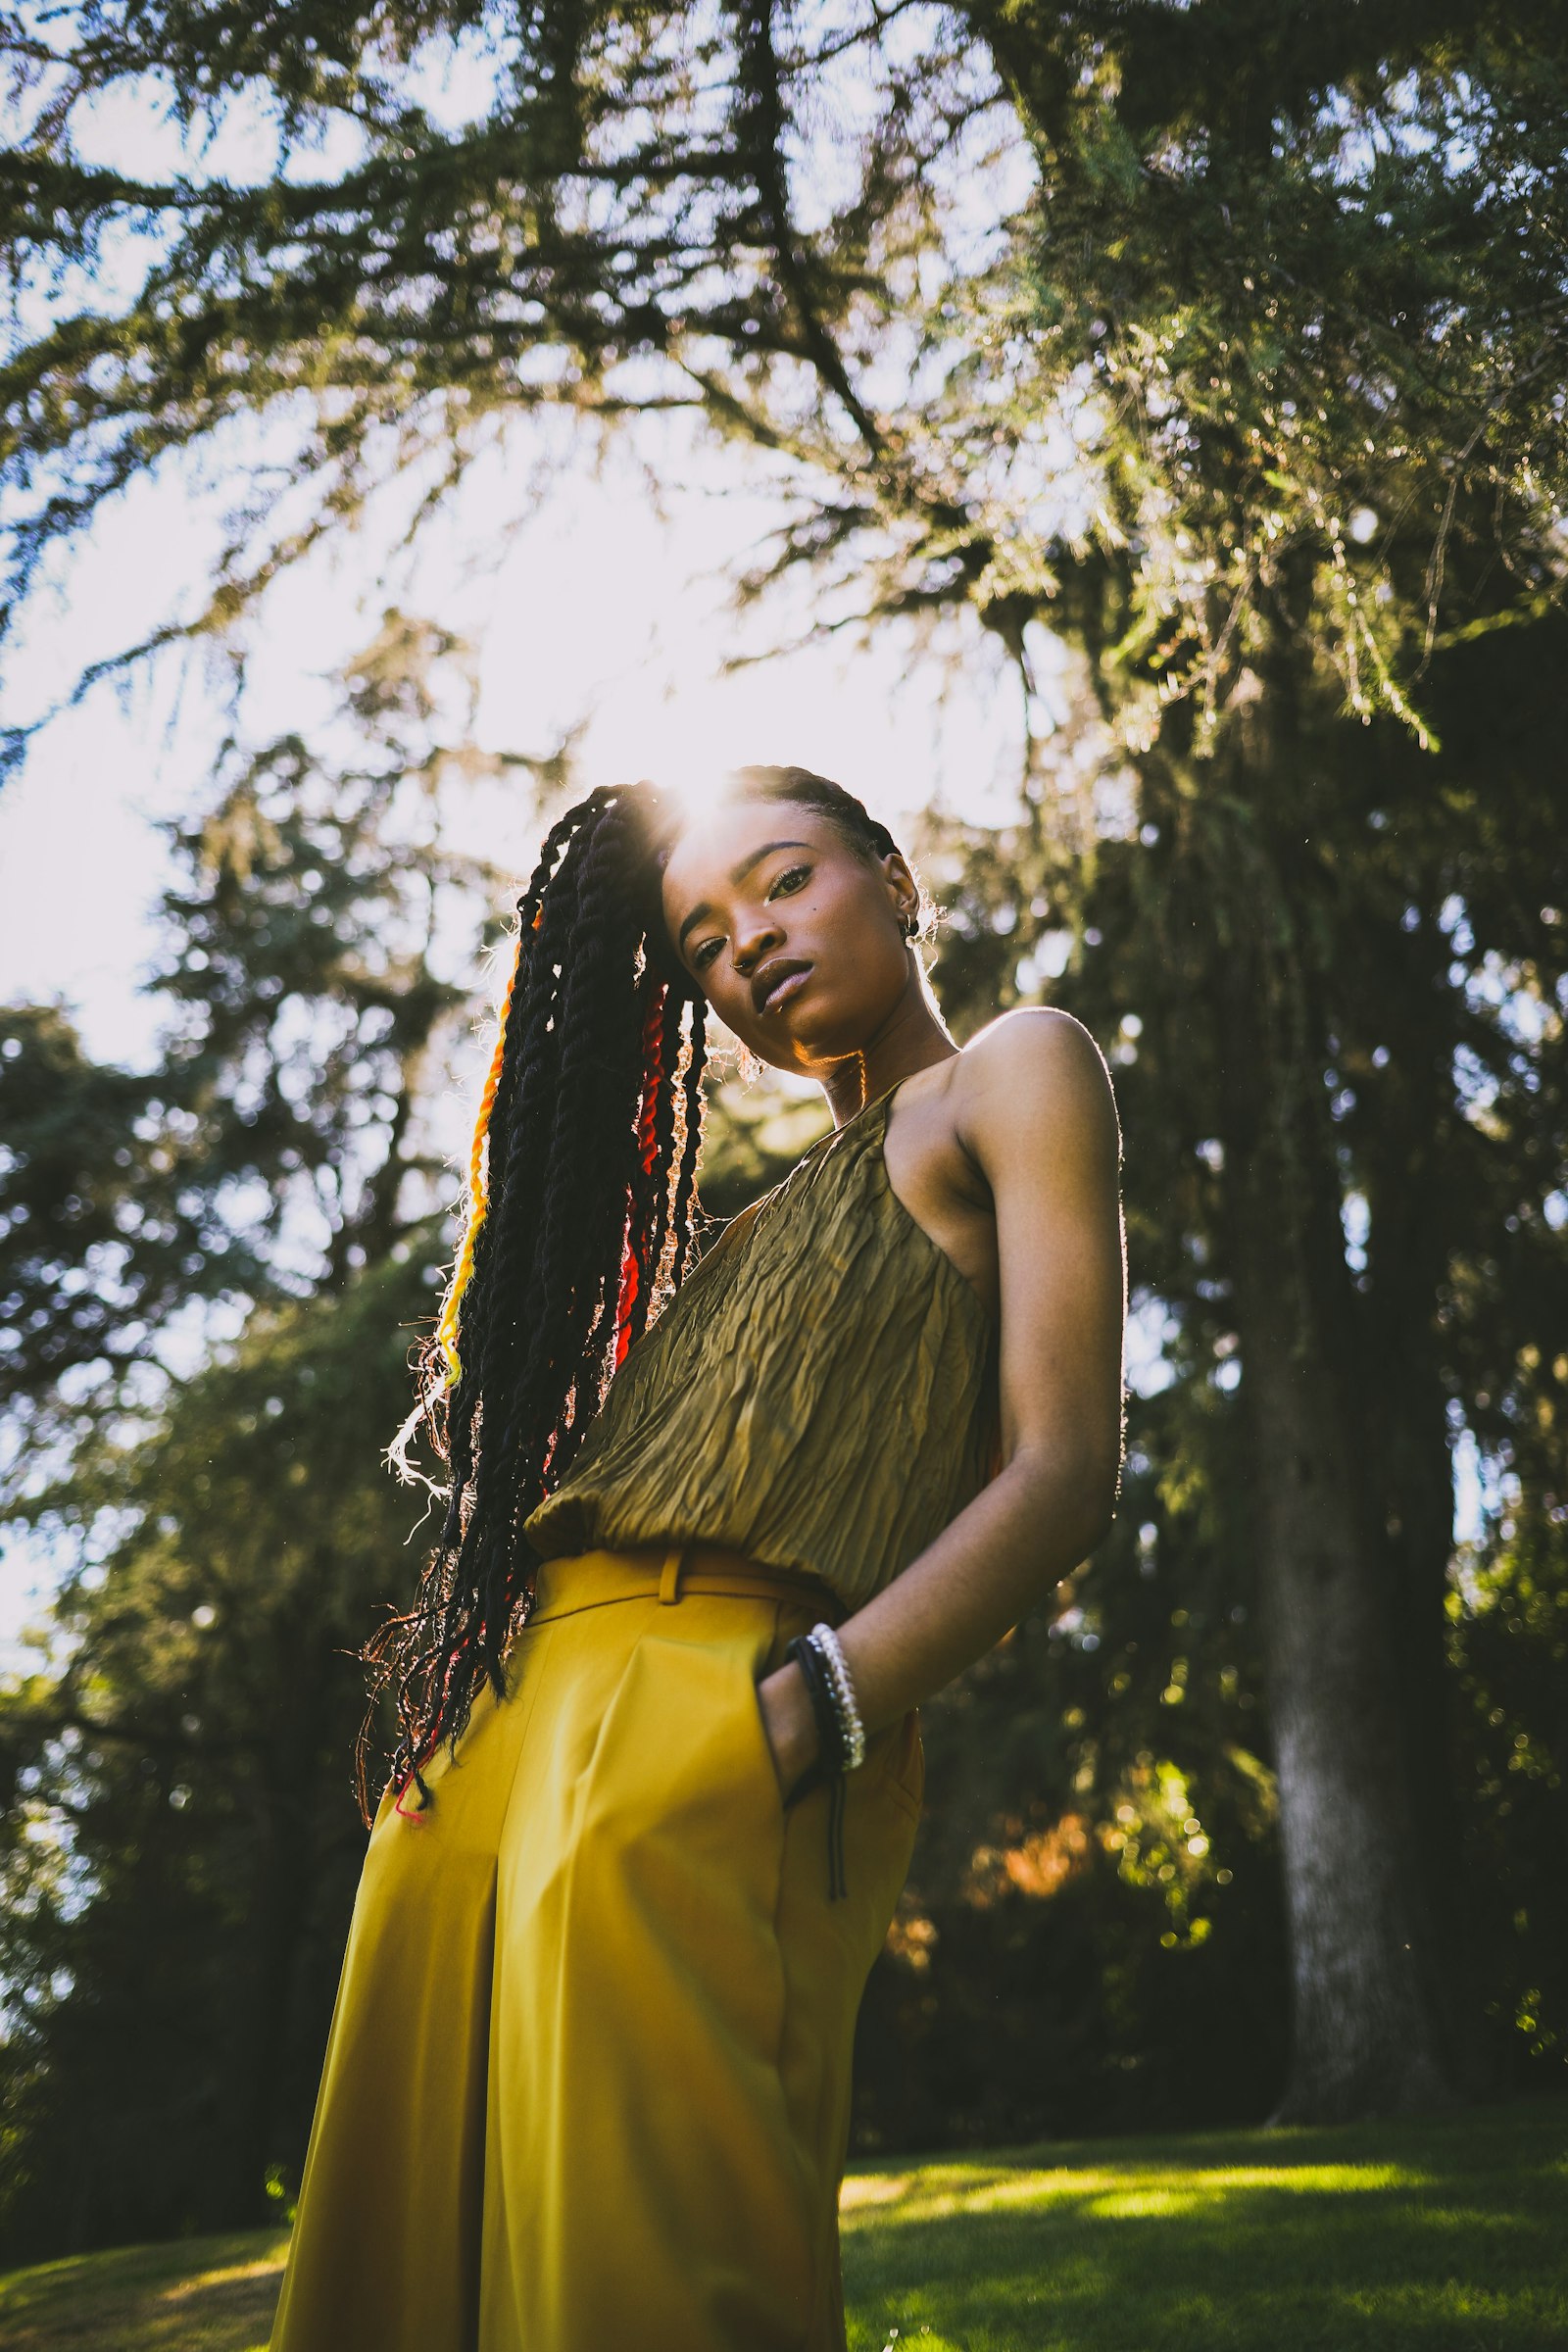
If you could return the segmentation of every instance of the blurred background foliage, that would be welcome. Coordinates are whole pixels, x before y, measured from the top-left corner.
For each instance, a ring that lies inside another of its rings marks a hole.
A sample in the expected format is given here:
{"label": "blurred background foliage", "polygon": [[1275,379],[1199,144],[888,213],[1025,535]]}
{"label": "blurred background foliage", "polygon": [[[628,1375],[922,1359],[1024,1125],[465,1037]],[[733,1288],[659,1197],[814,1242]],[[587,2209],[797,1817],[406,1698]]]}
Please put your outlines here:
{"label": "blurred background foliage", "polygon": [[[943,909],[932,981],[958,1038],[1012,1003],[1054,1002],[1084,1018],[1113,1063],[1125,1128],[1135,1337],[1125,1502],[1102,1550],[928,1713],[931,1799],[913,1876],[862,2020],[858,2132],[882,2147],[1159,2124],[1352,2116],[1561,2082],[1568,2037],[1568,831],[1562,823],[1568,28],[1544,4],[1039,6],[363,11],[320,0],[263,19],[96,3],[0,26],[20,105],[0,209],[24,327],[3,383],[17,609],[117,490],[254,415],[298,431],[293,464],[258,479],[191,631],[233,633],[270,581],[401,470],[435,507],[486,441],[545,406],[596,427],[675,406],[758,455],[794,508],[741,594],[804,582],[821,626],[953,618],[1008,649],[1031,733],[1013,815],[993,827],[934,815],[911,842]],[[349,1653],[412,1574],[407,1505],[377,1466],[451,1230],[427,1106],[455,1066],[475,974],[449,943],[495,936],[503,882],[446,849],[445,807],[477,776],[558,803],[567,764],[499,760],[451,720],[464,652],[432,624],[393,614],[343,689],[351,744],[230,746],[165,909],[167,1048],[148,1072],[93,1067],[58,1006],[11,1007],[0,1054],[0,1274],[15,1508],[53,1534],[66,1566],[49,1651],[0,1698],[6,1850],[4,2139],[9,2243],[31,2251],[241,2220],[296,2180],[359,1846],[347,1764],[362,1698]],[[809,1141],[811,1110],[727,1079],[716,1087],[707,1205],[728,1215]],[[75,130],[105,97],[151,83],[194,138],[192,170],[164,183],[85,160]],[[200,163],[241,101],[269,123],[276,156],[247,178]],[[1047,634],[1071,656],[1071,716],[1048,733],[1036,674]],[[440,57],[476,67],[466,110],[430,98]],[[1471,1489],[1464,1541],[1453,1541],[1455,1463]]]}
{"label": "blurred background foliage", "polygon": [[[349,1768],[365,1689],[352,1652],[413,1575],[420,1512],[381,1464],[451,1244],[451,1175],[427,1148],[430,1096],[471,1058],[472,998],[430,968],[440,907],[477,944],[493,935],[507,904],[500,878],[441,853],[442,807],[472,771],[454,754],[433,785],[437,633],[393,615],[372,650],[386,701],[346,680],[366,758],[332,767],[296,742],[230,759],[207,817],[180,836],[184,878],[164,904],[168,1059],[136,1080],[85,1066],[58,1008],[12,1008],[0,1047],[9,1382],[26,1432],[11,1500],[70,1561],[43,1654],[0,1695],[4,1815],[8,2230],[16,2247],[109,2242],[243,2218],[296,2185],[363,1842]],[[1076,1010],[1108,1049],[1129,1138],[1128,1209],[1137,1318],[1158,1338],[1131,1396],[1124,1506],[1102,1551],[927,1713],[928,1805],[914,1871],[861,2019],[858,2142],[885,2149],[1259,2117],[1286,2076],[1289,1980],[1267,1697],[1257,1641],[1251,1456],[1226,1302],[1224,1204],[1204,1071],[1212,1043],[1140,884],[1152,850],[1136,835],[1063,847],[1032,798],[1006,832],[935,822],[916,853],[942,906],[933,978],[959,1037],[1003,1004],[1048,999]],[[1561,1740],[1568,1589],[1560,1507],[1561,1298],[1550,1248],[1497,1254],[1519,1145],[1502,1123],[1481,1129],[1454,1096],[1440,1199],[1454,1274],[1438,1346],[1445,1396],[1486,1436],[1499,1495],[1481,1538],[1455,1554],[1444,1631],[1445,1770],[1455,1825],[1443,1888],[1476,1988],[1485,2082],[1514,2089],[1556,2079],[1568,2035]],[[823,1124],[822,1107],[726,1067],[714,1087],[705,1203],[723,1217],[779,1175]],[[1398,1121],[1401,1055],[1375,1071],[1366,1037],[1396,1037],[1388,993],[1344,975],[1344,1036],[1328,1084],[1361,1083],[1340,1120],[1349,1189]],[[1394,956],[1418,882],[1435,918],[1458,877],[1395,802],[1387,828],[1359,828]],[[1548,1085],[1468,985],[1488,952],[1444,935],[1444,969],[1424,979],[1458,1035],[1490,1048],[1533,1117]],[[1364,753],[1386,804],[1398,734]],[[521,777],[545,813],[570,783]],[[95,1318],[61,1367],[76,1298]]]}

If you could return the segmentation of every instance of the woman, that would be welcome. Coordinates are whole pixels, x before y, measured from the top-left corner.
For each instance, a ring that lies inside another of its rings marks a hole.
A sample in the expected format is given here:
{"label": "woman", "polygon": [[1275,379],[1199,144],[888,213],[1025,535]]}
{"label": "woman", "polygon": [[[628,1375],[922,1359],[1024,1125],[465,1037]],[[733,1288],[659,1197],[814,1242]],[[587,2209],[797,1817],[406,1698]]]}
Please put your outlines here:
{"label": "woman", "polygon": [[[905,1879],[922,1791],[915,1705],[991,1646],[1098,1542],[1111,1515],[1119,1463],[1122,1280],[1115,1115],[1103,1062],[1080,1026],[1048,1010],[1009,1013],[958,1051],[933,1005],[918,957],[920,888],[887,832],[842,788],[799,769],[749,769],[717,808],[679,820],[648,786],[595,792],[554,828],[520,907],[517,956],[474,1145],[469,1226],[443,1314],[430,1396],[451,1469],[446,1520],[415,1607],[382,1644],[401,1739],[372,1831],[332,2029],[273,2352],[816,2352],[845,2343],[836,2228],[856,2009]],[[837,1124],[692,1265],[707,1008],[764,1062],[820,1081]]]}

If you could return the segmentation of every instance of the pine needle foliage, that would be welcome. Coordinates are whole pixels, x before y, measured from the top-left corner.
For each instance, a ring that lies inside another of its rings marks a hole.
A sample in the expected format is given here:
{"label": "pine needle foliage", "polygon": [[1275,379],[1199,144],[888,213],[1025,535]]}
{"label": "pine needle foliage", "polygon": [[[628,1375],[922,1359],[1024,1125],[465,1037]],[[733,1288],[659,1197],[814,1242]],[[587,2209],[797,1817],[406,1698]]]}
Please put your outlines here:
{"label": "pine needle foliage", "polygon": [[[1561,591],[1568,220],[1568,37],[1555,8],[1456,0],[1419,7],[1268,10],[1250,0],[1140,5],[632,9],[574,2],[523,9],[297,7],[254,23],[200,6],[85,6],[11,13],[0,32],[19,125],[0,175],[0,246],[17,291],[17,339],[0,379],[12,603],[18,608],[126,485],[206,445],[242,489],[209,599],[107,659],[111,666],[180,632],[227,630],[267,584],[404,471],[434,508],[494,437],[526,412],[563,407],[587,421],[685,408],[764,454],[800,495],[799,518],[756,577],[808,561],[872,613],[972,611],[1022,659],[1026,626],[1042,616],[1111,656],[1109,682],[1153,726],[1169,699],[1190,701],[1204,739],[1284,639],[1317,647],[1354,713],[1390,709],[1424,739],[1423,677],[1439,645],[1541,612]],[[101,110],[133,87],[168,110],[168,136],[117,157]],[[238,428],[261,416],[293,441],[281,473]]]}

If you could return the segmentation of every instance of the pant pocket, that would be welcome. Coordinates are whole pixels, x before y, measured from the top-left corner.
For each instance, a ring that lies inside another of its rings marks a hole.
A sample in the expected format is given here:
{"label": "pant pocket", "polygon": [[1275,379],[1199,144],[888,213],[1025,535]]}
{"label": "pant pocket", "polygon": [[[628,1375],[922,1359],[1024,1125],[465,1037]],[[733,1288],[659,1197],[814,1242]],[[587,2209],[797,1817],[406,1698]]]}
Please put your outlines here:
{"label": "pant pocket", "polygon": [[648,1632],[637,1641],[608,1707],[580,1785],[570,1863],[580,1898],[592,1887],[596,1904],[648,1923],[715,2033],[771,2063],[776,2052],[783,1993],[774,1924],[785,1828],[783,1805],[757,1696],[755,1671],[766,1645],[740,1632],[706,1641]]}

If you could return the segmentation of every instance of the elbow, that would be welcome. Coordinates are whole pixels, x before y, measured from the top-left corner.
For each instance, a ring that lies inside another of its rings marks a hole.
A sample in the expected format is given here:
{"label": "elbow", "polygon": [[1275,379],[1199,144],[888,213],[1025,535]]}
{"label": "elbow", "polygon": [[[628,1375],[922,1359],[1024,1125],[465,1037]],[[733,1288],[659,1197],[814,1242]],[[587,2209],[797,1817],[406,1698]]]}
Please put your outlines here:
{"label": "elbow", "polygon": [[1116,1485],[1113,1479],[1108,1483],[1102,1477],[1086,1477],[1073,1498],[1073,1504],[1066,1516],[1071,1529],[1075,1561],[1086,1559],[1107,1537],[1114,1522],[1116,1501]]}
{"label": "elbow", "polygon": [[1080,1485],[1080,1504],[1085,1521],[1080,1557],[1086,1557],[1105,1540],[1113,1527],[1120,1494],[1121,1452],[1119,1441],[1113,1448],[1097,1448],[1092,1458],[1084,1464]]}
{"label": "elbow", "polygon": [[1089,1511],[1087,1531],[1080,1546],[1080,1558],[1087,1558],[1109,1535],[1115,1519],[1115,1495],[1113,1491],[1108,1497],[1098,1503]]}
{"label": "elbow", "polygon": [[1057,1544],[1070,1553],[1074,1563],[1088,1557],[1107,1536],[1113,1524],[1119,1493],[1120,1447],[1108,1452],[1099,1446],[1087,1446],[1066,1455],[1056,1449],[1040,1453],[1027,1450],[1014,1458],[1034,1493],[1034,1506],[1042,1525],[1052,1530],[1054,1551]]}

